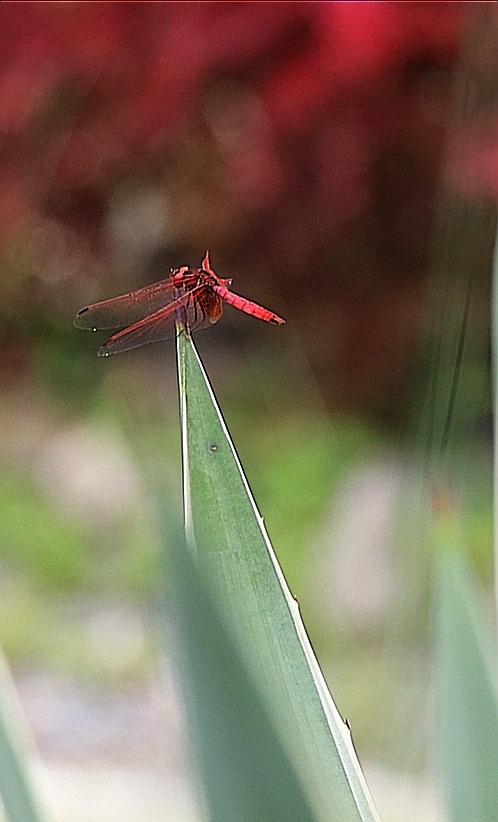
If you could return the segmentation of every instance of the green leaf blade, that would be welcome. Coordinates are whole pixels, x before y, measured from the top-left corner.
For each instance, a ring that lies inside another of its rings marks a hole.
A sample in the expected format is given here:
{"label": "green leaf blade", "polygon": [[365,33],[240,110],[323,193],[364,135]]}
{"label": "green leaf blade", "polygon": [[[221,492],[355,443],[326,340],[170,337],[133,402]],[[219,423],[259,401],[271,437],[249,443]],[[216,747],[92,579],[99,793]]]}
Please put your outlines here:
{"label": "green leaf blade", "polygon": [[331,699],[300,618],[298,606],[290,593],[269,541],[208,381],[191,340],[181,334],[178,341],[180,396],[183,437],[184,486],[187,543],[201,577],[209,587],[229,643],[233,646],[278,739],[284,756],[291,762],[300,787],[306,793],[316,820],[378,820],[352,746],[349,730],[340,717]]}
{"label": "green leaf blade", "polygon": [[0,653],[0,795],[3,806],[10,822],[44,822],[45,817],[34,788],[28,766],[27,757],[29,747],[25,733],[24,721],[20,713],[7,665]]}
{"label": "green leaf blade", "polygon": [[469,572],[460,553],[448,550],[439,560],[439,572],[437,670],[437,692],[439,739],[444,786],[449,819],[453,822],[490,822],[497,817],[498,801],[498,703],[495,678],[491,672],[496,670],[496,665],[491,666],[492,644],[478,609]]}

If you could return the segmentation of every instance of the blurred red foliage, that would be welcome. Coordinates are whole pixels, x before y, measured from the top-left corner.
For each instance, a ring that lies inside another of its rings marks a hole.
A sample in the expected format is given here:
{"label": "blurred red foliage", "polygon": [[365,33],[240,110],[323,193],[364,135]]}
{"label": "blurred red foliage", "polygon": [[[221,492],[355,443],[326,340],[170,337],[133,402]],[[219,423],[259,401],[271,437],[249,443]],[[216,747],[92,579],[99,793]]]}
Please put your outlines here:
{"label": "blurred red foliage", "polygon": [[[362,162],[365,140],[379,139],[400,126],[400,106],[369,105],[364,95],[378,79],[411,60],[445,65],[453,61],[459,38],[463,8],[457,4],[305,3],[50,3],[2,4],[0,11],[0,142],[2,201],[12,204],[2,211],[2,226],[19,217],[23,207],[39,206],[41,197],[50,200],[51,191],[103,186],[124,167],[169,147],[195,109],[201,89],[219,76],[249,83],[257,92],[270,129],[278,135],[306,133],[308,124],[326,107],[349,104],[352,116],[329,134],[322,150],[335,156],[337,166]],[[259,185],[275,185],[274,175],[264,173],[274,165],[275,157],[250,158],[263,168]],[[242,190],[240,163],[231,168],[235,186]],[[342,181],[333,176],[337,200],[343,199],[336,186],[348,187],[347,175]],[[258,196],[252,184],[244,197]]]}
{"label": "blurred red foliage", "polygon": [[[107,223],[116,190],[124,181],[163,188],[169,205],[163,245],[183,255],[171,263],[194,262],[206,247],[212,248],[221,276],[234,273],[243,289],[244,270],[263,273],[285,294],[285,303],[277,305],[306,340],[311,322],[322,325],[321,340],[307,340],[306,352],[323,385],[333,385],[334,402],[379,404],[403,371],[417,323],[439,177],[444,166],[443,147],[447,132],[453,71],[471,3],[282,2],[52,3],[0,4],[0,244],[8,242],[16,225],[48,219],[48,236],[54,236],[53,221],[65,229],[71,249],[77,236],[96,255],[105,254]],[[496,126],[486,147],[470,144],[472,156],[458,179],[461,186],[476,186],[494,196],[498,188]],[[453,169],[461,169],[468,142],[454,149]]]}

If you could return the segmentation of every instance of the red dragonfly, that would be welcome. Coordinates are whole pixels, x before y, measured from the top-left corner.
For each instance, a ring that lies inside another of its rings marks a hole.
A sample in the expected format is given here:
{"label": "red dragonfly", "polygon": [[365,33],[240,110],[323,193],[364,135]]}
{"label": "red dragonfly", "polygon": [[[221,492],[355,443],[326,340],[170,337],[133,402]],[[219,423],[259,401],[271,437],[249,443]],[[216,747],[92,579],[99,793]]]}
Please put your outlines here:
{"label": "red dragonfly", "polygon": [[267,322],[283,324],[284,320],[273,312],[228,290],[233,279],[220,279],[210,266],[208,250],[199,269],[192,269],[186,266],[172,270],[168,278],[124,295],[93,304],[80,310],[73,323],[76,327],[94,331],[118,328],[122,329],[108,339],[99,349],[98,356],[105,356],[121,352],[166,339],[174,333],[175,321],[180,324],[186,333],[217,322],[221,318],[224,302]]}

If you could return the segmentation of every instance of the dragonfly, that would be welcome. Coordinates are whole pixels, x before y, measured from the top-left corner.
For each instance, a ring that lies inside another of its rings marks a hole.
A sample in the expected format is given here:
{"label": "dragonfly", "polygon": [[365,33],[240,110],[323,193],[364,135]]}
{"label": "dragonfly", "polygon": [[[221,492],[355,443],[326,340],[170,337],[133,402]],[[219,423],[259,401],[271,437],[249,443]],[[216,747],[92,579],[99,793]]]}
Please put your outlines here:
{"label": "dragonfly", "polygon": [[107,340],[99,349],[98,355],[103,357],[133,349],[149,343],[161,341],[175,335],[175,323],[188,335],[193,331],[216,323],[222,315],[224,302],[261,320],[279,325],[286,321],[270,310],[229,290],[233,279],[223,279],[217,276],[210,264],[209,251],[206,252],[200,268],[195,269],[185,266],[171,270],[168,278],[123,295],[90,305],[80,310],[73,323],[76,327],[89,330],[121,329]]}

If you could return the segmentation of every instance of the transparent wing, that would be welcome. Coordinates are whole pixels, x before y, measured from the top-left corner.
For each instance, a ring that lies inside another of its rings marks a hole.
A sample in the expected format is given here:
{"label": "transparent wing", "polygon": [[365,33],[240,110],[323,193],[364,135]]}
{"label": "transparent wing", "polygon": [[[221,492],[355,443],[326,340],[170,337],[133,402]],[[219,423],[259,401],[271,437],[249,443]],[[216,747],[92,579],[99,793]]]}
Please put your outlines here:
{"label": "transparent wing", "polygon": [[173,301],[175,296],[175,285],[170,278],[155,283],[132,292],[87,306],[79,311],[74,321],[76,327],[89,330],[102,329],[123,328],[155,313]]}
{"label": "transparent wing", "polygon": [[98,356],[107,356],[111,354],[119,353],[151,343],[167,339],[175,335],[175,325],[176,321],[192,330],[199,327],[204,321],[204,314],[200,306],[203,294],[207,290],[205,285],[201,285],[182,295],[154,313],[141,319],[137,322],[115,334],[102,345],[98,352]]}

